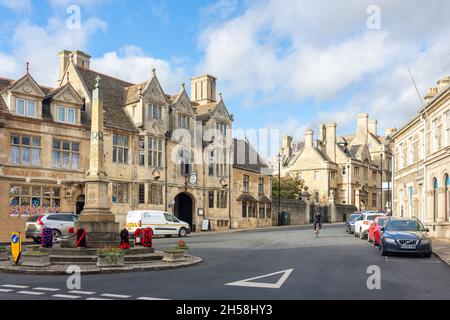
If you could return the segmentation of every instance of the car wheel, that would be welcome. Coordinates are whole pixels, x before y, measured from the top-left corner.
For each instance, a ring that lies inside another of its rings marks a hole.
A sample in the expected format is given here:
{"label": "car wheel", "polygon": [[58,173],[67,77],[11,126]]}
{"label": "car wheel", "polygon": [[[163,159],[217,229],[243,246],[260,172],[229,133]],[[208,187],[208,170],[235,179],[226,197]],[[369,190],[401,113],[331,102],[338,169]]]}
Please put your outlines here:
{"label": "car wheel", "polygon": [[186,237],[187,233],[186,229],[184,228],[180,228],[179,233],[179,237]]}
{"label": "car wheel", "polygon": [[59,230],[55,230],[54,228],[53,233],[53,242],[58,242],[61,238],[61,232]]}
{"label": "car wheel", "polygon": [[387,256],[387,252],[385,251],[383,246],[382,245],[381,243],[379,247],[380,248],[380,252],[382,256]]}
{"label": "car wheel", "polygon": [[431,258],[432,253],[430,252],[426,253],[425,254],[424,252],[423,257],[427,258]]}

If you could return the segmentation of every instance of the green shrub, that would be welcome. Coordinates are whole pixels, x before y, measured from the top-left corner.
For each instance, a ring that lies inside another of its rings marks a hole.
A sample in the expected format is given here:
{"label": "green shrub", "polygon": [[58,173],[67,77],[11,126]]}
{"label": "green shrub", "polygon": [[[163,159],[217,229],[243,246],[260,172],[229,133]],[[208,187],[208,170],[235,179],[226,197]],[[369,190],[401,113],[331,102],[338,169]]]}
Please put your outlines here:
{"label": "green shrub", "polygon": [[123,251],[119,248],[103,248],[98,251],[98,256],[103,259],[105,259],[108,263],[113,264],[117,264],[123,256],[124,255]]}

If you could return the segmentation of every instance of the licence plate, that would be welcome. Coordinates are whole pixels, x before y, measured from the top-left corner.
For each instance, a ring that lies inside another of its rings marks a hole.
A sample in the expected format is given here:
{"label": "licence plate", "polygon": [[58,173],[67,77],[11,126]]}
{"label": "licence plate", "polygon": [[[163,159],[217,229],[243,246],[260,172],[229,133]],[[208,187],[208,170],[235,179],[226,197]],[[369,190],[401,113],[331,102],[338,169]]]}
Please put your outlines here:
{"label": "licence plate", "polygon": [[27,230],[35,230],[36,228],[36,226],[34,225],[28,225],[27,228]]}
{"label": "licence plate", "polygon": [[401,249],[410,249],[408,250],[416,249],[417,247],[416,245],[406,244],[404,245],[403,246],[402,244]]}

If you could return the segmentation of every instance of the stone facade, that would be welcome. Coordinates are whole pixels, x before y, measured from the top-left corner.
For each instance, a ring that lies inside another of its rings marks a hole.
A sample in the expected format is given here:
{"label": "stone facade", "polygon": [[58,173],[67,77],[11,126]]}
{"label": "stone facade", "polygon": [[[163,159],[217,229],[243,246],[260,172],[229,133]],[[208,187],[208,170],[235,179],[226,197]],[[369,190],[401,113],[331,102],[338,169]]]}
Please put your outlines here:
{"label": "stone facade", "polygon": [[[183,83],[178,94],[170,95],[164,92],[153,68],[148,81],[134,84],[90,70],[90,56],[80,51],[61,51],[60,56],[60,67],[58,87],[53,89],[39,85],[28,72],[19,80],[0,78],[0,206],[0,241],[8,241],[10,231],[24,231],[26,218],[30,216],[50,212],[70,212],[81,213],[87,200],[85,184],[89,168],[93,93],[97,77],[100,78],[104,112],[104,159],[108,189],[109,206],[120,226],[124,228],[127,211],[134,209],[146,209],[163,210],[173,213],[199,230],[203,219],[209,219],[211,229],[254,226],[242,217],[240,207],[232,189],[234,173],[241,175],[243,170],[249,170],[249,176],[265,175],[265,195],[271,200],[270,172],[259,173],[252,168],[235,168],[233,160],[232,135],[233,116],[229,114],[221,95],[216,99],[216,79],[208,75],[193,78],[191,84],[192,100],[187,94]],[[214,195],[213,207],[208,204],[210,194]]]}
{"label": "stone facade", "polygon": [[[385,210],[389,203],[389,191],[382,187],[382,182],[390,181],[391,173],[391,160],[388,143],[385,137],[378,135],[376,120],[369,120],[368,114],[359,114],[357,120],[357,131],[355,135],[338,137],[336,133],[337,124],[332,122],[321,125],[319,132],[319,139],[315,140],[313,130],[309,129],[305,132],[305,142],[294,142],[292,137],[286,136],[283,140],[280,151],[282,166],[280,175],[293,174],[304,180],[314,204],[327,205],[331,196],[335,199],[336,204],[353,205],[360,210]],[[278,172],[278,159],[273,159],[272,165],[274,169],[274,174]]]}
{"label": "stone facade", "polygon": [[408,123],[393,136],[393,149],[395,157],[394,166],[394,203],[393,212],[395,216],[413,217],[418,218],[426,224],[434,236],[446,238],[450,238],[450,87],[450,77],[445,77],[437,83],[439,87],[431,88],[425,98],[426,105],[418,112],[417,116]]}

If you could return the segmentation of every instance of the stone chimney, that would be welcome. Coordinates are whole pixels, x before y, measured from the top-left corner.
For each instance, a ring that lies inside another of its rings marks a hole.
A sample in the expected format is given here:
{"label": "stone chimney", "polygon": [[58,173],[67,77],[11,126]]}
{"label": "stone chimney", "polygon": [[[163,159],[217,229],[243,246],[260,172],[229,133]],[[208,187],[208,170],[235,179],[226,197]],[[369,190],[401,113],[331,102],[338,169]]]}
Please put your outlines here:
{"label": "stone chimney", "polygon": [[367,144],[368,140],[368,121],[369,115],[366,113],[359,113],[357,117],[357,136],[359,137],[358,141],[362,144],[364,143]]}
{"label": "stone chimney", "polygon": [[313,147],[313,143],[314,131],[310,129],[307,129],[305,133],[305,148],[311,148]]}
{"label": "stone chimney", "polygon": [[86,69],[90,69],[90,60],[91,56],[81,51],[72,51],[64,50],[59,53],[59,81],[61,81],[67,66],[70,60],[72,60],[75,65],[82,68]]}
{"label": "stone chimney", "polygon": [[192,101],[196,102],[202,105],[207,103],[216,102],[216,78],[210,75],[203,75],[201,76],[195,77],[191,79],[191,97]]}
{"label": "stone chimney", "polygon": [[330,159],[334,162],[336,162],[336,144],[337,140],[336,135],[336,130],[337,124],[334,122],[329,122],[325,124],[326,130],[326,142],[325,149],[326,147],[326,152]]}
{"label": "stone chimney", "polygon": [[319,139],[323,142],[327,141],[326,140],[326,128],[325,124],[321,124],[319,128],[320,128],[319,137]]}
{"label": "stone chimney", "polygon": [[283,137],[282,143],[281,154],[283,158],[291,156],[293,151],[292,147],[292,143],[293,139],[291,136],[287,135]]}
{"label": "stone chimney", "polygon": [[438,90],[439,92],[445,89],[450,83],[450,76],[446,76],[441,79],[442,80],[437,81],[438,86]]}
{"label": "stone chimney", "polygon": [[377,120],[369,120],[368,124],[368,128],[369,132],[373,134],[373,135],[377,137],[378,136],[377,129]]}
{"label": "stone chimney", "polygon": [[429,88],[426,96],[424,97],[425,103],[429,103],[439,91],[440,90],[436,87],[431,87],[433,88]]}
{"label": "stone chimney", "polygon": [[395,128],[388,128],[387,130],[386,128],[385,136],[388,137],[392,137],[392,135],[396,133],[397,129]]}

